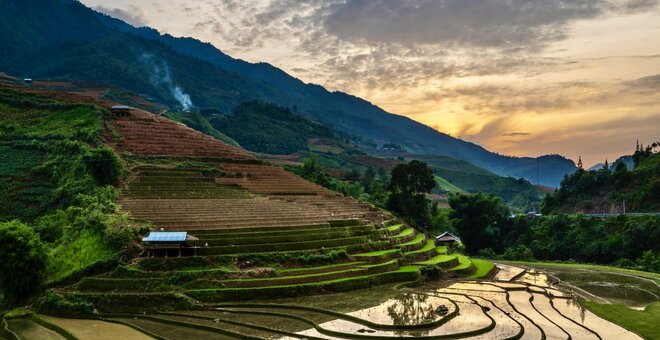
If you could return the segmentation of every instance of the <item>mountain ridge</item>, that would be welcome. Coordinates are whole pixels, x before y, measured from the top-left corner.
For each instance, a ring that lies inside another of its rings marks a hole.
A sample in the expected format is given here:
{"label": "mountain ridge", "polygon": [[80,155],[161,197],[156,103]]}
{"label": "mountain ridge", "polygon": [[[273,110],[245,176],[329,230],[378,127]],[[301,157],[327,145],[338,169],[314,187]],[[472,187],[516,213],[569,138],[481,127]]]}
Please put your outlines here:
{"label": "mountain ridge", "polygon": [[[391,142],[402,145],[412,153],[447,155],[471,162],[502,176],[521,177],[537,183],[537,164],[540,170],[540,184],[556,187],[565,174],[575,171],[575,163],[561,156],[551,155],[537,158],[504,156],[491,152],[476,144],[454,138],[404,116],[390,113],[361,98],[338,91],[331,92],[319,85],[306,83],[267,63],[250,63],[230,57],[212,45],[193,38],[177,38],[150,28],[136,28],[124,22],[88,8],[77,1],[67,0],[28,0],[18,3],[2,0],[0,5],[6,25],[0,24],[0,42],[5,40],[18,51],[0,61],[0,69],[8,73],[34,78],[69,80],[89,80],[123,87],[136,91],[145,90],[167,104],[177,104],[171,97],[175,86],[186,90],[195,105],[219,108],[227,113],[242,102],[256,99],[288,107],[296,106],[301,114],[342,131],[381,144]],[[140,61],[145,52],[153,56],[154,64],[169,76],[170,82],[153,82],[153,75],[143,74],[151,67]],[[52,42],[31,38],[45,31],[57,36]],[[24,30],[26,25],[39,27],[36,35]],[[28,32],[16,38],[11,35],[17,32]]]}

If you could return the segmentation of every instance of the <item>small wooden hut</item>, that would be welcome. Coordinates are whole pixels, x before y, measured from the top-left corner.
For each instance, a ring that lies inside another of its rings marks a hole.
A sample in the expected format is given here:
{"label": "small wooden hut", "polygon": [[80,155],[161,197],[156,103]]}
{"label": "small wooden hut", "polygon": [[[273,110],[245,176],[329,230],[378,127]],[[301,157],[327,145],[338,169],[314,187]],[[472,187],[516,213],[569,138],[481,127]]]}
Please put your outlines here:
{"label": "small wooden hut", "polygon": [[446,246],[452,245],[456,243],[460,243],[461,242],[460,238],[448,232],[445,232],[440,235],[436,237],[436,243],[439,245],[448,245]]}
{"label": "small wooden hut", "polygon": [[173,250],[180,258],[184,253],[190,253],[190,249],[194,253],[197,247],[191,245],[190,241],[198,241],[199,239],[193,236],[187,234],[187,232],[177,232],[153,231],[147,236],[142,239],[143,242],[147,251],[147,256],[150,257],[157,256],[161,254],[167,257]]}

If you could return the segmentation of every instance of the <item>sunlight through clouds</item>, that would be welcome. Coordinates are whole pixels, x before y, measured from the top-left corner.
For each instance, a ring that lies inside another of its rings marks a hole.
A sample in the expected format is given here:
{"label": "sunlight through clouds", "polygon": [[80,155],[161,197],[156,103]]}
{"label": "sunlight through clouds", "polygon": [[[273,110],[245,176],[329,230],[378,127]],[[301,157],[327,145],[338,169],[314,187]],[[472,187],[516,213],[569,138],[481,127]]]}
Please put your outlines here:
{"label": "sunlight through clouds", "polygon": [[587,164],[599,162],[605,157],[612,159],[631,151],[637,139],[647,143],[660,138],[660,119],[660,95],[650,77],[660,74],[660,7],[656,0],[579,0],[575,1],[515,0],[377,0],[371,1],[349,0],[241,0],[172,1],[82,0],[89,6],[137,25],[148,25],[176,36],[190,36],[210,42],[229,55],[252,62],[268,62],[305,81],[360,96],[391,112],[408,116],[443,132],[478,143],[494,151],[515,155],[562,154],[574,159],[581,155]]}

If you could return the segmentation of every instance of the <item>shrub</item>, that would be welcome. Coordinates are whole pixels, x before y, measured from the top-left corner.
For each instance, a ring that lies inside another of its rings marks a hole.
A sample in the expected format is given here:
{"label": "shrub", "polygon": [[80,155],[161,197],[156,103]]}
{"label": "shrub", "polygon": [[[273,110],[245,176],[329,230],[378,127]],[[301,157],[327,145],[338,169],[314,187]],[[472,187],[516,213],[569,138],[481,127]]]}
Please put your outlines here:
{"label": "shrub", "polygon": [[498,256],[492,248],[486,248],[478,251],[478,256],[483,258],[492,259],[496,259],[499,257]]}
{"label": "shrub", "polygon": [[10,303],[27,295],[39,288],[44,278],[44,273],[46,265],[46,250],[42,242],[32,228],[18,221],[14,221],[0,224],[0,267],[0,288],[6,295]]}
{"label": "shrub", "polygon": [[82,158],[88,170],[98,185],[116,185],[119,181],[122,170],[122,162],[118,155],[111,149],[107,147],[101,147],[99,148],[90,150],[85,153]]}
{"label": "shrub", "polygon": [[534,255],[531,250],[527,247],[523,245],[519,245],[515,248],[507,248],[501,258],[505,260],[526,261],[535,261]]}
{"label": "shrub", "polygon": [[48,289],[43,296],[36,300],[33,307],[37,312],[50,315],[72,317],[82,317],[91,315],[94,309],[92,304],[79,298],[73,297],[67,300],[58,294]]}

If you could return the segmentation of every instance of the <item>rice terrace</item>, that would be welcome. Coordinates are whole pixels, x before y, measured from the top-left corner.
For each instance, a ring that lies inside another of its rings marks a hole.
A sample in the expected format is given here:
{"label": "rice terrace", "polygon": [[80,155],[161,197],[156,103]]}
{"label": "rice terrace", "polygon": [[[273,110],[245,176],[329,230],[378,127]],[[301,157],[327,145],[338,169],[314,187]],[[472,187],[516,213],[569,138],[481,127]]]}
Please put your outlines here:
{"label": "rice terrace", "polygon": [[[572,3],[450,0],[289,2],[277,0],[170,2],[82,0],[0,0],[0,340],[221,339],[537,339],[591,340],[660,339],[660,131],[657,123],[658,47],[645,41],[657,36],[658,1]],[[648,28],[636,28],[645,50],[614,34],[603,42],[604,23],[622,26],[633,17]],[[229,56],[215,47],[221,44],[240,57],[280,63],[284,70],[265,62],[252,63]],[[617,38],[635,57],[606,54]],[[402,110],[400,116],[383,108]]]}

